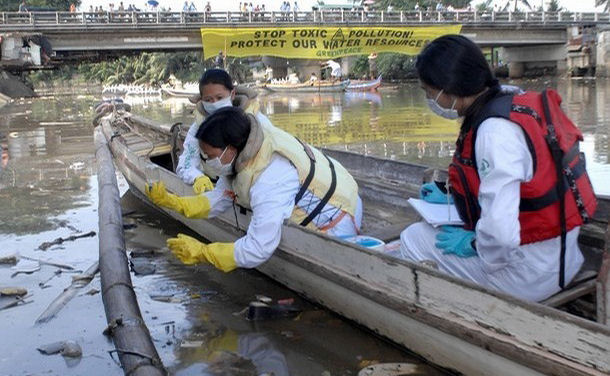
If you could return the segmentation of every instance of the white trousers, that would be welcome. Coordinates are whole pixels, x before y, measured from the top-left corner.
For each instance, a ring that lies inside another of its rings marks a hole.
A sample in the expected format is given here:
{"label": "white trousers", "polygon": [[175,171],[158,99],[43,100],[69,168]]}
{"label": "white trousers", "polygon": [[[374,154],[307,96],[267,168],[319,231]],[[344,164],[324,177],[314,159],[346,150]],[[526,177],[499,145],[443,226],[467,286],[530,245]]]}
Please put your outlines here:
{"label": "white trousers", "polygon": [[[401,234],[401,242],[400,253],[402,258],[417,262],[425,260],[432,260],[437,263],[440,271],[478,284],[489,288],[507,293],[526,300],[535,301],[543,300],[560,291],[558,283],[558,271],[549,269],[545,270],[535,265],[540,265],[540,255],[544,250],[536,254],[537,249],[552,248],[557,250],[553,260],[559,259],[559,247],[555,248],[557,238],[521,246],[523,257],[492,273],[488,273],[485,269],[481,258],[477,256],[463,258],[450,254],[446,255],[435,246],[436,236],[440,230],[424,222],[418,222],[406,228]],[[572,280],[584,261],[579,249],[573,251],[568,250],[566,257],[566,284]],[[578,236],[578,228],[568,232],[568,244],[575,242]]]}

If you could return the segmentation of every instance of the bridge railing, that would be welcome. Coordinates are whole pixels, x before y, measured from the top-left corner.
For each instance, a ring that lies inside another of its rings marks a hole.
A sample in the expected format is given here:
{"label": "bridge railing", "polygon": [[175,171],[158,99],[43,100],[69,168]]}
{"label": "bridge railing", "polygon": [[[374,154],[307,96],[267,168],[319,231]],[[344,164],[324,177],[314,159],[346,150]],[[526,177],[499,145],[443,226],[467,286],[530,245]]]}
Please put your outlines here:
{"label": "bridge railing", "polygon": [[13,26],[17,29],[28,29],[47,26],[68,27],[73,26],[130,25],[186,25],[193,26],[209,24],[229,24],[233,25],[264,24],[402,24],[420,23],[425,24],[451,23],[474,24],[503,23],[530,24],[610,23],[610,13],[550,12],[507,12],[447,11],[397,11],[393,12],[353,10],[328,10],[318,11],[281,12],[277,11],[265,12],[169,12],[157,11],[76,12],[0,12],[0,29],[6,30],[8,26]]}

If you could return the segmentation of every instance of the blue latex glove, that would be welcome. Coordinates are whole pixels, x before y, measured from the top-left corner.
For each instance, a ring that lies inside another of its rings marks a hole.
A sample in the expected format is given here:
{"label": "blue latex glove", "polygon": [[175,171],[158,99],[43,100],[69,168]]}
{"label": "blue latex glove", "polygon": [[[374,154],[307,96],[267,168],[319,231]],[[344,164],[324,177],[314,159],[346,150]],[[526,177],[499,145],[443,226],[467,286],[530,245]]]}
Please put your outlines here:
{"label": "blue latex glove", "polygon": [[426,183],[421,186],[420,191],[420,198],[425,201],[431,203],[442,204],[453,203],[453,199],[449,196],[439,188],[438,184],[434,182],[429,182],[431,183]]}
{"label": "blue latex glove", "polygon": [[437,242],[435,243],[436,247],[443,250],[443,254],[453,254],[465,258],[475,256],[477,255],[477,251],[472,247],[472,242],[475,238],[475,233],[456,226],[441,226],[441,232],[436,235]]}

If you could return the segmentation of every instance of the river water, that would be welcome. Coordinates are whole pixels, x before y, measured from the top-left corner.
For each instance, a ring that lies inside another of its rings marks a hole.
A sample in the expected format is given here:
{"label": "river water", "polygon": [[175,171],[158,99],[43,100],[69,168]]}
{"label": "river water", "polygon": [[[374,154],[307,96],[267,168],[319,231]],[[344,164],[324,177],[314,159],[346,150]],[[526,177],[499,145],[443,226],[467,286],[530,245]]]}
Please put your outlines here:
{"label": "river water", "polygon": [[[161,357],[172,374],[186,375],[215,374],[248,375],[274,371],[276,375],[352,375],[371,362],[411,362],[418,365],[419,374],[440,374],[436,370],[422,364],[411,355],[375,337],[366,331],[310,303],[256,272],[241,270],[226,275],[208,266],[185,267],[166,253],[165,239],[187,229],[144,205],[128,193],[123,195],[128,250],[133,259],[143,259],[157,268],[154,274],[132,276],[141,309]],[[96,92],[72,91],[66,94],[14,101],[0,109],[0,211],[0,257],[12,254],[62,263],[84,271],[97,260],[97,236],[65,242],[43,251],[37,248],[43,242],[97,230],[97,187],[91,124],[92,105],[102,97]],[[260,95],[261,108],[274,123],[312,144],[441,167],[446,167],[452,153],[458,128],[457,123],[440,119],[427,111],[422,91],[415,83],[401,85],[400,89],[369,93],[313,95]],[[48,322],[35,324],[35,320],[72,280],[73,273],[22,258],[17,265],[0,265],[0,287],[17,286],[28,288],[27,303],[0,311],[0,374],[118,375],[123,373],[111,356],[112,342],[102,335],[106,320],[100,294],[99,275]],[[588,169],[597,193],[610,194],[609,183],[610,83],[606,81],[588,82],[563,80],[549,82],[538,80],[517,82],[526,89],[539,89],[545,86],[558,87],[569,115],[583,130],[585,140],[582,148],[587,154]],[[165,122],[191,122],[192,106],[184,99],[132,98],[133,112]],[[295,318],[255,322],[246,321],[241,312],[258,294],[277,299],[292,299],[304,312]],[[84,356],[80,360],[40,354],[35,348],[48,343],[74,339],[82,348]],[[127,191],[126,184],[119,175],[120,190]],[[0,308],[7,299],[0,296]],[[15,272],[36,270],[29,274]]]}

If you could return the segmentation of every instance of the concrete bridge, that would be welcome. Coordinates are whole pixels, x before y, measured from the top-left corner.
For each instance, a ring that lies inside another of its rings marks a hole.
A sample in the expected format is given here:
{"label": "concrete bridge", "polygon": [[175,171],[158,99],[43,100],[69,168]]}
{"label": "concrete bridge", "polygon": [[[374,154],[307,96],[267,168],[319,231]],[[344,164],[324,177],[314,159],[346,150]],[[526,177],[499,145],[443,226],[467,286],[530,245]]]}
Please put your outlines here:
{"label": "concrete bridge", "polygon": [[245,27],[272,26],[276,27],[328,25],[361,26],[416,26],[454,24],[463,24],[462,33],[471,38],[482,47],[503,47],[504,62],[546,61],[554,62],[567,59],[565,46],[569,39],[568,28],[578,26],[610,28],[610,13],[538,12],[528,12],[408,11],[385,12],[332,10],[332,11],[284,12],[101,12],[96,13],[80,12],[0,12],[0,34],[13,32],[42,34],[50,43],[55,53],[60,57],[73,56],[77,58],[100,54],[123,54],[132,51],[156,51],[201,50],[202,44],[199,28],[204,27]]}

